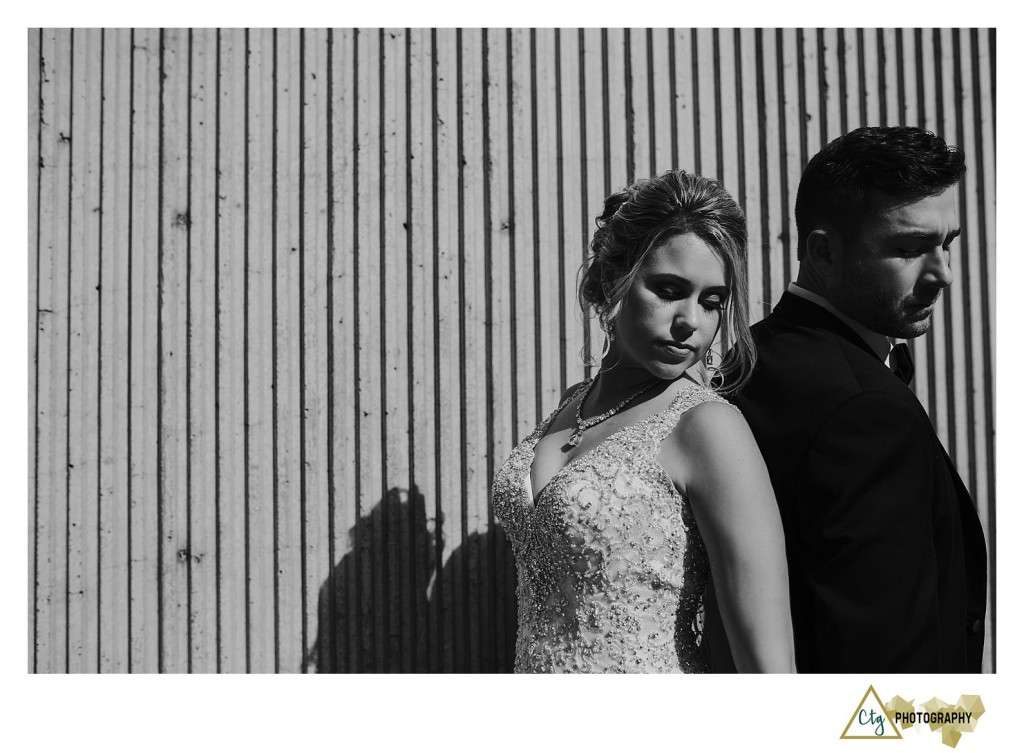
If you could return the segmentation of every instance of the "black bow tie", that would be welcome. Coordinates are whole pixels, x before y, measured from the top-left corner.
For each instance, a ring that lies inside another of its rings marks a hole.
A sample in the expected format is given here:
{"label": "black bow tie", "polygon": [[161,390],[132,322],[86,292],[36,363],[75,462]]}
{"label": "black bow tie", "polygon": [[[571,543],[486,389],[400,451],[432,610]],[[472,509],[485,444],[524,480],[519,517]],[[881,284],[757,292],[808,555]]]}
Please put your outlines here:
{"label": "black bow tie", "polygon": [[906,343],[900,343],[893,346],[889,355],[889,361],[890,367],[894,374],[904,382],[904,384],[909,384],[913,377],[915,369],[911,349]]}

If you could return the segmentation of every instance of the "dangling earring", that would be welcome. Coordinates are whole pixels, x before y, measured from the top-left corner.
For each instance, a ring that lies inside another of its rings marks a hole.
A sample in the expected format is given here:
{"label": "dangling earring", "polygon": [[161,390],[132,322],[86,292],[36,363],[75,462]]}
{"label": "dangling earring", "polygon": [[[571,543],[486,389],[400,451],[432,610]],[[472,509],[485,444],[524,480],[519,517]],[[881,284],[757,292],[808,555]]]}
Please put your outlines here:
{"label": "dangling earring", "polygon": [[715,365],[716,360],[714,351],[712,349],[712,344],[709,344],[703,359],[703,376],[705,385],[713,390],[717,390],[722,385],[724,378],[721,371]]}
{"label": "dangling earring", "polygon": [[[605,338],[601,356],[601,362],[609,354],[613,342],[615,338],[614,331],[614,320],[618,313],[620,304],[616,303],[608,310],[603,313],[600,322],[600,326]],[[604,286],[606,297],[610,290],[610,286],[606,283]]]}
{"label": "dangling earring", "polygon": [[704,359],[705,367],[705,373],[706,385],[712,389],[717,389],[721,387],[724,381],[724,378],[721,371],[714,366],[714,356],[709,346]]}
{"label": "dangling earring", "polygon": [[603,361],[610,351],[611,347],[611,343],[614,338],[614,334],[607,330],[602,330],[604,337],[604,342],[601,355],[599,360]]}
{"label": "dangling earring", "polygon": [[719,369],[714,367],[715,358],[712,350],[712,346],[719,333],[721,326],[721,318],[706,352],[704,360],[707,385],[713,389],[721,387],[724,382],[724,378],[722,373]]}

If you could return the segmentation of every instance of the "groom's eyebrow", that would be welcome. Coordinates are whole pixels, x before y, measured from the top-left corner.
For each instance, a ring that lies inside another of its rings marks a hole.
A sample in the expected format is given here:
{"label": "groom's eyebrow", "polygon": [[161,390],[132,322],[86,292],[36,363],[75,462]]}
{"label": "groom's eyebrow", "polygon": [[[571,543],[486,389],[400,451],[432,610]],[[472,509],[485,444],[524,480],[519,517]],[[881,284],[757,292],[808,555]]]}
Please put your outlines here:
{"label": "groom's eyebrow", "polygon": [[916,239],[925,241],[940,240],[945,243],[949,243],[957,237],[961,235],[961,228],[957,227],[944,236],[938,233],[922,229],[914,228],[910,228],[899,230],[894,233],[894,237],[902,239]]}

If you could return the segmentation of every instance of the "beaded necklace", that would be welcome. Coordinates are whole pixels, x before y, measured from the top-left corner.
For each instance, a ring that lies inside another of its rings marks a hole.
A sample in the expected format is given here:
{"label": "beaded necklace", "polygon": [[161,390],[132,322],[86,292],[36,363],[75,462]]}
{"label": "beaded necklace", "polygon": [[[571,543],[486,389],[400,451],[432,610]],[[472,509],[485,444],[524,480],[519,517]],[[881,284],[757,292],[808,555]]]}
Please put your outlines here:
{"label": "beaded necklace", "polygon": [[583,421],[581,414],[582,407],[596,383],[599,375],[589,385],[576,407],[575,414],[576,427],[568,440],[568,444],[574,447],[578,446],[584,431],[600,423],[621,411],[625,406],[652,388],[663,380],[656,378],[651,380],[616,406],[598,416]]}

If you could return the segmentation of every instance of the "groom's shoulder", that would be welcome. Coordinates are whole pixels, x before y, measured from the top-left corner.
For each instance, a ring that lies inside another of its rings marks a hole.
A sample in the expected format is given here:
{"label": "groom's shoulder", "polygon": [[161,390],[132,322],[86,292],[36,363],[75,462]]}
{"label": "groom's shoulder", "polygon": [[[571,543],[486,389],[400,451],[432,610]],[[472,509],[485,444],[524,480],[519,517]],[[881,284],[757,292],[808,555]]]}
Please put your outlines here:
{"label": "groom's shoulder", "polygon": [[878,365],[878,360],[860,346],[841,335],[829,330],[790,321],[773,313],[752,327],[752,332],[758,355],[759,362],[768,362],[777,366],[798,365],[804,369],[809,363],[815,370],[859,371],[865,366]]}
{"label": "groom's shoulder", "polygon": [[766,399],[773,402],[783,395],[798,403],[836,404],[862,393],[900,393],[906,390],[892,375],[886,365],[860,345],[834,331],[792,322],[774,313],[752,327],[757,353],[757,361],[751,381],[743,395],[749,399]]}

